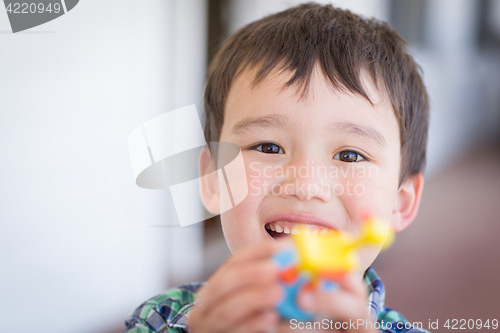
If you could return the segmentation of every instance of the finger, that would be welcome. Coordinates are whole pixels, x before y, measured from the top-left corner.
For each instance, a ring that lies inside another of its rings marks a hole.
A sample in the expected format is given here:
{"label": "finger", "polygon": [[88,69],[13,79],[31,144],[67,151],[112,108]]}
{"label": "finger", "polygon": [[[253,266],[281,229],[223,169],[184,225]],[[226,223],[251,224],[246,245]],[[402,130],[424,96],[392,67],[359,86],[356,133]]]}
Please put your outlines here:
{"label": "finger", "polygon": [[318,293],[316,295],[318,314],[321,319],[326,318],[333,319],[336,321],[345,321],[361,319],[368,319],[368,313],[366,307],[366,300],[358,298],[348,291],[340,290],[339,291]]}
{"label": "finger", "polygon": [[[250,283],[259,283],[266,282],[277,277],[277,268],[272,261],[267,259],[284,245],[274,242],[266,242],[255,246],[248,247],[242,250],[235,255],[217,271],[213,275],[208,281],[208,287],[200,290],[199,296],[205,294],[205,298],[220,298],[237,288],[242,287]],[[253,264],[253,267],[250,263],[259,260],[268,260],[263,264]]]}
{"label": "finger", "polygon": [[368,296],[368,290],[363,280],[363,278],[356,274],[348,274],[337,281],[341,289],[351,293],[355,296],[359,298],[366,299]]}
{"label": "finger", "polygon": [[255,315],[251,317],[247,320],[239,325],[234,329],[230,331],[233,333],[272,333],[277,332],[277,327],[279,323],[280,318],[278,314],[274,311],[265,311]]}
{"label": "finger", "polygon": [[310,290],[305,290],[299,294],[298,305],[304,310],[318,313],[318,316],[322,318],[331,318],[336,320],[343,319],[356,318],[364,319],[367,315],[366,303],[367,295],[366,287],[359,281],[355,278],[350,277],[339,281],[340,288],[332,291],[318,290],[314,291]]}
{"label": "finger", "polygon": [[278,284],[274,283],[269,285],[247,288],[227,299],[211,311],[207,316],[207,325],[220,326],[222,330],[227,329],[233,329],[243,322],[257,313],[267,310],[274,310],[274,308],[282,296],[282,291]]}
{"label": "finger", "polygon": [[268,284],[277,281],[278,275],[278,269],[274,263],[270,260],[262,260],[241,267],[224,269],[216,273],[200,291],[197,296],[197,305],[202,312],[206,312],[213,308],[213,304],[221,303],[226,298],[242,289],[252,285]]}

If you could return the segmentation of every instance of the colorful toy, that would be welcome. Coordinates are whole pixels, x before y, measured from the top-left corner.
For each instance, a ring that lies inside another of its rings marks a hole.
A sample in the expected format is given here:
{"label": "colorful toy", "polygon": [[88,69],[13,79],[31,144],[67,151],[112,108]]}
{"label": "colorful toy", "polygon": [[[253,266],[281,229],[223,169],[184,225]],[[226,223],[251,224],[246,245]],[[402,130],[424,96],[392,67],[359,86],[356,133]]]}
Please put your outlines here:
{"label": "colorful toy", "polygon": [[314,314],[304,311],[297,306],[296,299],[300,292],[307,289],[320,289],[326,291],[333,291],[338,287],[335,281],[347,273],[356,269],[358,265],[357,248],[365,246],[382,246],[383,250],[392,244],[394,237],[394,233],[389,227],[389,223],[383,219],[371,217],[365,220],[360,235],[356,237],[346,232],[331,230],[325,235],[314,235],[308,232],[307,227],[302,228],[297,235],[291,235],[294,242],[295,248],[287,248],[275,254],[273,258],[280,270],[280,281],[285,292],[285,296],[277,307],[277,311],[285,318],[306,321],[314,320]]}

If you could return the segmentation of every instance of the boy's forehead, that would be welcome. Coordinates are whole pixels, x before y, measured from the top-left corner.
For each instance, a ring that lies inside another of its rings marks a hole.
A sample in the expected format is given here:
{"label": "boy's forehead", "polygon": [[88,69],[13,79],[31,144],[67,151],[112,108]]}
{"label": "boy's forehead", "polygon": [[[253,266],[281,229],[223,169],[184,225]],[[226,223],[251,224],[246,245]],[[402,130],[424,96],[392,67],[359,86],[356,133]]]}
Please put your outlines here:
{"label": "boy's forehead", "polygon": [[[224,114],[225,121],[245,117],[245,113],[250,112],[254,113],[270,111],[269,109],[279,109],[286,103],[300,103],[304,105],[313,105],[317,100],[326,95],[335,95],[339,101],[349,102],[353,100],[370,105],[379,116],[384,115],[393,118],[390,122],[397,121],[390,99],[384,84],[379,81],[377,85],[367,71],[362,71],[359,78],[369,100],[362,96],[342,87],[336,88],[325,76],[317,64],[308,82],[295,82],[290,85],[286,83],[294,76],[294,72],[275,69],[271,70],[261,81],[256,81],[257,67],[246,69],[233,81],[226,100]],[[246,107],[241,104],[245,103]]]}
{"label": "boy's forehead", "polygon": [[[295,73],[289,70],[283,70],[278,67],[274,68],[259,81],[256,80],[259,69],[259,66],[248,67],[235,77],[231,85],[226,102],[226,109],[232,97],[240,97],[244,94],[251,94],[259,90],[267,95],[275,95],[277,96],[285,94],[287,98],[294,98],[298,101],[305,100],[303,101],[314,100],[317,89],[311,89],[311,82],[314,78],[318,78],[321,86],[333,94],[345,94],[353,96],[364,97],[356,93],[351,92],[346,88],[342,86],[336,87],[328,80],[318,64],[316,63],[312,71],[310,79],[297,80],[289,86],[288,82],[294,77]],[[374,79],[367,70],[362,69],[359,78],[361,84],[370,102],[374,107],[387,108],[393,109],[389,95],[385,85],[382,79],[378,78],[376,84]]]}

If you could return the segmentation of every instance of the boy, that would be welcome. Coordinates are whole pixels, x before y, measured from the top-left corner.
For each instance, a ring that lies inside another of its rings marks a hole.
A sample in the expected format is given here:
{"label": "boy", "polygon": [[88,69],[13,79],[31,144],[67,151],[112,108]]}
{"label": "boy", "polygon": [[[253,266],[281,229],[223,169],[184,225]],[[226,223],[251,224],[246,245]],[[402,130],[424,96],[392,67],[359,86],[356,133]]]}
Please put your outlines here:
{"label": "boy", "polygon": [[[204,285],[191,284],[172,289],[144,303],[126,319],[126,332],[285,332],[310,327],[296,321],[281,321],[274,308],[283,295],[278,283],[278,272],[270,257],[284,245],[275,241],[297,231],[301,225],[316,233],[325,233],[332,229],[358,232],[364,216],[368,214],[387,218],[395,232],[405,229],[415,218],[422,194],[428,121],[428,99],[417,66],[406,50],[406,44],[397,33],[382,22],[362,19],[349,11],[308,3],[269,16],[245,26],[228,39],[211,64],[204,97],[206,118],[205,135],[207,142],[233,142],[241,148],[249,189],[247,197],[240,204],[220,215],[224,236],[233,255]],[[336,291],[305,292],[299,296],[298,303],[301,308],[316,312],[324,320],[313,328],[365,332],[421,332],[425,330],[411,326],[399,313],[384,306],[385,289],[371,265],[381,249],[360,252],[361,269],[342,278]],[[201,193],[205,207],[212,213],[217,212],[221,204],[218,182],[203,177]],[[200,157],[200,170],[206,175],[214,170],[210,152],[206,149]]]}

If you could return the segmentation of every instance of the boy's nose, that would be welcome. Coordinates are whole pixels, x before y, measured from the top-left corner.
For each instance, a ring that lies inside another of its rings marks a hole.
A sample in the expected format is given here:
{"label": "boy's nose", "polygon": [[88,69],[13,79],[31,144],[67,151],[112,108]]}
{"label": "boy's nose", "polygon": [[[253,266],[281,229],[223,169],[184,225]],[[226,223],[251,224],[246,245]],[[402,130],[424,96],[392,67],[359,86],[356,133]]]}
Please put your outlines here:
{"label": "boy's nose", "polygon": [[282,197],[295,196],[301,200],[310,200],[314,198],[327,202],[331,200],[333,185],[332,181],[328,176],[328,166],[324,163],[320,163],[316,160],[306,159],[302,159],[298,162],[288,164],[285,168],[284,177],[282,182],[280,182],[280,189],[273,189],[273,194],[276,194]]}

